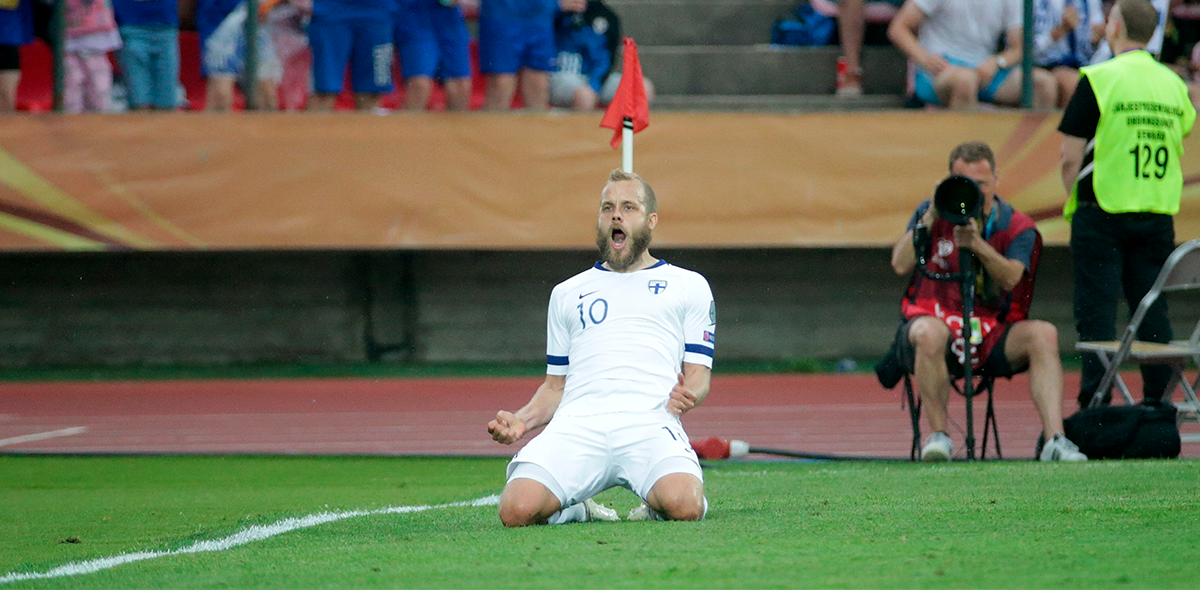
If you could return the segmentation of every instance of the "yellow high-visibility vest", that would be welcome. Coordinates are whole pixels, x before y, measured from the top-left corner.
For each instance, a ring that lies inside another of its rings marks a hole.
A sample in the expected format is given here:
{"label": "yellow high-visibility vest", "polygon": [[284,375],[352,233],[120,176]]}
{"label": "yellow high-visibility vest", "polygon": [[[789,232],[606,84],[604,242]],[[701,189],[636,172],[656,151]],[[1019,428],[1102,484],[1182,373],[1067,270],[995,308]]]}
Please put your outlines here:
{"label": "yellow high-visibility vest", "polygon": [[[1175,215],[1179,210],[1183,181],[1180,162],[1183,152],[1182,138],[1189,133],[1196,118],[1196,111],[1189,99],[1186,86],[1180,77],[1142,49],[1123,53],[1106,62],[1082,68],[1081,75],[1087,78],[1097,100],[1100,116],[1094,140],[1092,183],[1097,202],[1104,211],[1111,213],[1147,212]],[[1069,221],[1077,206],[1077,181],[1064,208],[1064,217]]]}

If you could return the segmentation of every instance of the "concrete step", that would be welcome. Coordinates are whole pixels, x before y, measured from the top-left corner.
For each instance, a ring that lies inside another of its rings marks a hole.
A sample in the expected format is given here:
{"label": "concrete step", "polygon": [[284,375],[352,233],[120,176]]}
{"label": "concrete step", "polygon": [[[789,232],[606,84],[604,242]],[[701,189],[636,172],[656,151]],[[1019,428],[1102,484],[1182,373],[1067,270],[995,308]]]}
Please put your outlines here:
{"label": "concrete step", "polygon": [[831,111],[873,111],[904,108],[906,101],[904,95],[867,95],[856,97],[839,97],[831,95],[706,95],[698,96],[676,95],[658,95],[652,105],[652,110],[657,111],[757,112],[808,112]]}
{"label": "concrete step", "polygon": [[620,17],[624,35],[634,38],[640,46],[647,45],[745,45],[770,42],[770,28],[777,18],[791,13],[800,3],[796,0],[612,0],[607,2]]}
{"label": "concrete step", "polygon": [[[652,80],[659,95],[828,95],[835,91],[837,57],[842,53],[838,47],[786,47],[761,44],[745,46],[660,46],[638,47],[644,74]],[[906,90],[908,65],[901,51],[891,47],[865,47],[862,56],[864,73],[863,86],[865,94],[903,95]]]}

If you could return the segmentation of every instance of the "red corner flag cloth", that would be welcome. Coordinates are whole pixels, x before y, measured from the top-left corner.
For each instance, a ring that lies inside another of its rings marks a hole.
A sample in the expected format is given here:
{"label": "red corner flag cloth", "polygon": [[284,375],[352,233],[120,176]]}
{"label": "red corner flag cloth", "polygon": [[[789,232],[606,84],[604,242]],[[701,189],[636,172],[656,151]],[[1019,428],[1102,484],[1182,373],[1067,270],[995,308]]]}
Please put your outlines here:
{"label": "red corner flag cloth", "polygon": [[632,120],[634,133],[639,132],[649,125],[649,112],[643,77],[636,44],[632,38],[624,37],[623,68],[620,84],[601,122],[600,127],[613,129],[615,132],[610,144],[614,149],[621,144],[623,121],[626,117]]}

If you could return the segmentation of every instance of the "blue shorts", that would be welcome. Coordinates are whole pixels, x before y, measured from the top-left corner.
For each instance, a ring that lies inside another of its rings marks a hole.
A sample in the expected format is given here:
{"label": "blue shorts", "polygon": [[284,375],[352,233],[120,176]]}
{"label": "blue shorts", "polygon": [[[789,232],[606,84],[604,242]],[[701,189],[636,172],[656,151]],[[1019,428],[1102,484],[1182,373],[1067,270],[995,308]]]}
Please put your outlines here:
{"label": "blue shorts", "polygon": [[482,14],[479,23],[479,38],[480,70],[486,74],[514,74],[524,68],[548,72],[555,71],[556,50],[553,19],[539,20],[517,20],[509,21],[493,18],[483,19]]}
{"label": "blue shorts", "polygon": [[395,19],[394,33],[403,78],[422,77],[442,79],[469,78],[471,74],[468,30],[460,8],[456,6],[445,7],[432,0],[418,0],[406,3]]}
{"label": "blue shorts", "polygon": [[[246,49],[245,24],[247,8],[245,3],[240,3],[208,37],[203,48],[203,64],[208,75],[238,77],[244,72],[244,57]],[[257,76],[259,80],[278,82],[282,79],[282,66],[278,59],[268,28],[264,26],[257,29]]]}
{"label": "blue shorts", "polygon": [[[196,4],[194,19],[196,29],[199,39],[199,47],[202,55],[209,38],[242,0],[198,0]],[[201,56],[200,70],[203,77],[207,77],[209,72]]]}
{"label": "blue shorts", "polygon": [[314,11],[308,31],[313,58],[313,87],[317,94],[336,94],[341,92],[347,63],[351,68],[351,79],[354,92],[376,94],[386,93],[393,90],[391,70],[393,56],[391,11],[380,10],[376,19],[358,13],[348,17],[333,17]]}
{"label": "blue shorts", "polygon": [[[935,90],[932,76],[922,68],[918,68],[915,75],[914,84],[914,95],[923,102],[930,105],[941,106]],[[978,101],[989,103],[994,102],[995,94],[1016,67],[998,70],[992,81],[989,85],[978,92]],[[976,65],[964,61],[942,56],[952,65],[973,69]]]}

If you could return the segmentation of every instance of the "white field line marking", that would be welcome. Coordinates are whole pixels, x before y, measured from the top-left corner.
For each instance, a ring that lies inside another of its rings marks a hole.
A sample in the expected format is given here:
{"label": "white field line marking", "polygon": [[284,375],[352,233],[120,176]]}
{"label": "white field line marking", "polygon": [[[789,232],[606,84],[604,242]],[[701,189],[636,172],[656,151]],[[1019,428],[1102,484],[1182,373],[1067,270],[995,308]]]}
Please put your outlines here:
{"label": "white field line marking", "polygon": [[89,429],[84,426],[69,428],[32,434],[0,439],[0,447],[52,438],[70,436],[85,432]]}
{"label": "white field line marking", "polygon": [[43,572],[12,572],[0,577],[0,584],[37,579],[45,579],[88,574],[126,564],[145,560],[184,554],[221,551],[269,538],[295,530],[361,516],[416,513],[436,509],[499,505],[499,495],[492,495],[474,500],[444,504],[390,507],[367,511],[324,512],[298,517],[284,519],[268,525],[257,525],[249,527],[222,539],[198,541],[188,546],[169,551],[143,551],[71,563]]}

